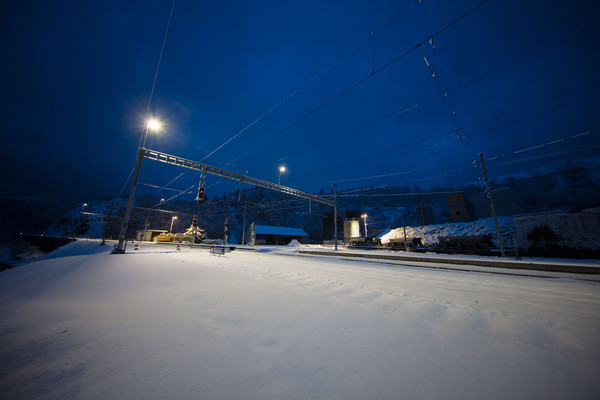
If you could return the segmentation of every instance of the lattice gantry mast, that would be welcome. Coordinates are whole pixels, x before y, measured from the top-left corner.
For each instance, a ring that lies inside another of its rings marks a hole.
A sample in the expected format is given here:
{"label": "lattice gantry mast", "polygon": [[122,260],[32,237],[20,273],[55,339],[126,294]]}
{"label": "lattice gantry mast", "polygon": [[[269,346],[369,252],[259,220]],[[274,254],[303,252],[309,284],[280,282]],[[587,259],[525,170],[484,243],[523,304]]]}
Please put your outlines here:
{"label": "lattice gantry mast", "polygon": [[119,243],[112,254],[121,254],[125,253],[126,239],[127,230],[137,184],[141,167],[141,163],[144,158],[202,172],[208,174],[219,176],[224,178],[238,181],[242,183],[246,183],[287,194],[293,196],[313,201],[334,207],[336,207],[336,201],[317,196],[288,187],[233,172],[176,156],[140,147],[137,154],[136,165],[127,207],[119,236]]}

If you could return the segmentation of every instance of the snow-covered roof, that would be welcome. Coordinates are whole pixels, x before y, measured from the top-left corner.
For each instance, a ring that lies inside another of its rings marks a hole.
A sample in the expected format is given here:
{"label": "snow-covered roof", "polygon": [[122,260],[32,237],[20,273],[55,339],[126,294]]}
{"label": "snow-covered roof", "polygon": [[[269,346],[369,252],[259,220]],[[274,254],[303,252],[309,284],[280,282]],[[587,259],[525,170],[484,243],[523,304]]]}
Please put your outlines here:
{"label": "snow-covered roof", "polygon": [[300,228],[286,227],[272,226],[258,225],[254,224],[254,232],[257,234],[275,235],[282,236],[308,237],[309,236],[304,230]]}

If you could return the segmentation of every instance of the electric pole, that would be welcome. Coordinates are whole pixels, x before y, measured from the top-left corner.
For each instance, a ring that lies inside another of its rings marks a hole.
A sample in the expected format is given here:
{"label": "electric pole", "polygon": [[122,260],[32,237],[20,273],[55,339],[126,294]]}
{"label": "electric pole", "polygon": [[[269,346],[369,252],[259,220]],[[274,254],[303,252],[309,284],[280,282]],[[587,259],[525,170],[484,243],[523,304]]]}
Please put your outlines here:
{"label": "electric pole", "polygon": [[132,208],[136,190],[137,183],[139,178],[140,171],[143,158],[143,148],[138,148],[135,170],[133,178],[132,185],[130,191],[125,215],[123,219],[119,236],[118,246],[110,253],[115,254],[124,254],[126,245],[126,238],[128,226]]}
{"label": "electric pole", "polygon": [[246,244],[245,243],[245,237],[246,225],[247,207],[247,198],[245,198],[244,205],[244,211],[243,224],[242,241],[242,245]]}
{"label": "electric pole", "polygon": [[334,203],[334,248],[337,252],[338,246],[338,239],[337,208],[337,191],[336,193],[337,185],[333,183]]}
{"label": "electric pole", "polygon": [[404,209],[402,215],[402,219],[404,234],[404,239],[405,251],[408,252],[407,238],[406,233],[406,227],[405,216]]}
{"label": "electric pole", "polygon": [[488,179],[487,173],[485,167],[483,155],[480,151],[479,155],[480,157],[482,171],[484,178],[485,185],[488,199],[490,203],[491,211],[494,221],[498,243],[500,248],[501,256],[505,258],[505,253],[498,220],[496,212],[492,194]]}
{"label": "electric pole", "polygon": [[106,244],[106,240],[108,233],[112,212],[114,205],[114,199],[111,203],[107,216],[107,220],[104,227],[103,237],[102,240],[101,245],[105,245]]}

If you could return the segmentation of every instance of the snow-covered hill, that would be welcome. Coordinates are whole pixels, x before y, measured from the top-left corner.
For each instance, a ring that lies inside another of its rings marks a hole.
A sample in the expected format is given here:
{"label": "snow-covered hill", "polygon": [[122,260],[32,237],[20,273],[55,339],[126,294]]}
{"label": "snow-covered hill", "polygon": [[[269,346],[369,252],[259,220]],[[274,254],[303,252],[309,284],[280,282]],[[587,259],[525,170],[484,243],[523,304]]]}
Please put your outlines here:
{"label": "snow-covered hill", "polygon": [[[377,188],[366,188],[338,193],[338,210],[342,216],[349,210],[368,215],[369,233],[375,236],[389,227],[398,228],[406,224],[408,236],[422,237],[426,246],[435,243],[438,236],[485,234],[495,234],[495,229],[490,229],[490,220],[485,218],[470,224],[451,223],[446,195],[460,189],[468,196],[481,196],[482,186],[478,184],[460,188],[446,188],[442,190],[416,193],[407,187]],[[241,242],[245,220],[247,230],[252,221],[262,225],[300,227],[306,231],[314,243],[329,239],[323,237],[323,215],[332,212],[331,208],[260,188],[245,188],[242,193],[236,192],[206,200],[199,207],[199,226],[206,231],[209,238],[223,238],[223,225],[226,218],[230,221],[230,243]],[[524,213],[561,209],[570,210],[600,204],[600,175],[592,167],[596,158],[585,162],[566,162],[543,170],[529,171],[527,176],[505,176],[494,181],[492,187],[503,187],[513,193],[513,201],[519,203],[519,208]],[[77,227],[77,237],[99,238],[108,227],[108,237],[117,238],[126,199],[114,199],[112,225],[107,227],[105,218],[113,201],[92,201],[82,210],[80,206],[71,210],[47,229],[46,234],[54,236],[71,236]],[[162,203],[160,198],[148,194],[136,199],[135,205],[143,208],[133,211],[129,232],[131,237],[147,223],[150,229],[170,230],[171,216],[179,216],[173,226],[173,232],[182,232],[189,227],[198,207],[193,199],[180,198]],[[435,224],[419,228],[417,213],[418,207],[428,207],[432,210]],[[501,218],[502,235],[509,246],[514,230],[510,218]],[[397,230],[393,237],[400,237]]]}

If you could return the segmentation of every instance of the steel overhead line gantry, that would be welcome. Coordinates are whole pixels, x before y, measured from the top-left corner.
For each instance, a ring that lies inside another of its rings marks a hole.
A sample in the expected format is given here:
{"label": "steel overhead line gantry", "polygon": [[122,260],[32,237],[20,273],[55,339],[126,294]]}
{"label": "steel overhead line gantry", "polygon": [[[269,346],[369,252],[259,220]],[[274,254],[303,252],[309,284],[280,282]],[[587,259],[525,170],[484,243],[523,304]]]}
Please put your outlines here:
{"label": "steel overhead line gantry", "polygon": [[261,180],[237,173],[214,167],[194,161],[156,151],[147,149],[141,148],[142,157],[148,159],[199,171],[229,179],[235,180],[287,194],[298,197],[314,201],[331,206],[335,205],[334,201],[277,184]]}
{"label": "steel overhead line gantry", "polygon": [[[136,165],[127,207],[122,224],[117,247],[113,250],[112,254],[121,254],[125,253],[126,239],[127,230],[140,170],[143,158],[178,166],[188,169],[196,170],[200,172],[238,181],[242,183],[246,183],[317,202],[334,207],[334,213],[337,214],[337,207],[336,196],[331,200],[277,184],[218,168],[180,157],[140,147],[139,147],[136,161]],[[337,239],[335,248],[337,249]]]}

